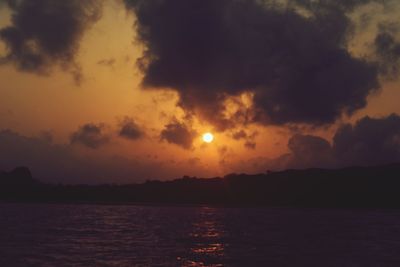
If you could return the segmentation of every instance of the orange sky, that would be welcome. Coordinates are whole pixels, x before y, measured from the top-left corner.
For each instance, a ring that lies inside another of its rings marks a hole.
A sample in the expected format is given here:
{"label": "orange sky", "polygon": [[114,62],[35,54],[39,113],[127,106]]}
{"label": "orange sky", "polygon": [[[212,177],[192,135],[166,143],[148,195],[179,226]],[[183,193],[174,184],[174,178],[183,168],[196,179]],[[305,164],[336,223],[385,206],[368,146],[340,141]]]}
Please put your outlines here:
{"label": "orange sky", "polygon": [[[288,127],[274,126],[247,125],[223,132],[215,132],[212,125],[195,118],[192,128],[198,133],[192,149],[186,149],[160,139],[160,132],[172,118],[183,119],[184,112],[177,106],[178,94],[171,90],[155,90],[143,89],[140,84],[142,75],[136,64],[136,60],[142,53],[143,47],[135,41],[134,16],[128,12],[116,1],[106,1],[101,19],[86,32],[81,42],[77,60],[83,69],[83,82],[79,85],[75,84],[70,74],[54,67],[50,75],[38,75],[19,71],[11,64],[0,66],[0,129],[9,129],[23,136],[32,137],[40,136],[44,131],[52,133],[54,144],[64,145],[68,144],[71,133],[86,123],[104,123],[106,131],[111,137],[111,142],[95,150],[79,146],[73,146],[73,152],[84,158],[105,160],[110,157],[127,159],[142,162],[145,167],[136,174],[132,169],[132,182],[149,178],[172,178],[184,175],[199,176],[209,176],[223,175],[232,172],[252,172],[265,171],[264,167],[253,163],[258,159],[267,158],[271,159],[287,152],[287,140],[292,135]],[[400,98],[399,81],[384,81],[379,94],[370,96],[367,108],[360,110],[351,118],[343,118],[341,122],[353,121],[366,115],[377,117],[400,112],[399,100]],[[145,136],[138,140],[127,140],[117,136],[118,124],[126,117],[131,117],[145,130]],[[232,139],[232,134],[244,129],[248,135],[256,133],[254,139],[255,149],[244,146],[245,141]],[[336,125],[326,128],[310,128],[304,132],[331,138]],[[210,144],[205,144],[201,139],[201,135],[208,131],[214,132],[215,140]],[[372,25],[368,30],[357,32],[358,39],[364,41],[372,38],[369,33],[374,31]],[[8,9],[0,9],[0,26],[7,25],[9,17]],[[361,53],[365,47],[364,42],[353,42],[351,49],[353,54]],[[102,61],[113,60],[112,65],[98,64]],[[390,12],[390,17],[400,13],[398,9]],[[154,170],[158,166],[162,168],[161,173]],[[5,47],[1,44],[0,51],[5,52]],[[370,8],[360,11],[368,14]],[[109,177],[101,177],[101,182]]]}

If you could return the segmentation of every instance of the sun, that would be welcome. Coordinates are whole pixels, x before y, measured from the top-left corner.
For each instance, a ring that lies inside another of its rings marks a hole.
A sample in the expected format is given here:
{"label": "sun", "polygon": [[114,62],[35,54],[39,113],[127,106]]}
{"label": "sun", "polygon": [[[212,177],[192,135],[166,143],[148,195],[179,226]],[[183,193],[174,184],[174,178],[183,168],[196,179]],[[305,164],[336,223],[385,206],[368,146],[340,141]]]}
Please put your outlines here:
{"label": "sun", "polygon": [[202,137],[203,141],[207,143],[209,143],[213,142],[214,138],[213,134],[208,132],[206,133],[204,133]]}

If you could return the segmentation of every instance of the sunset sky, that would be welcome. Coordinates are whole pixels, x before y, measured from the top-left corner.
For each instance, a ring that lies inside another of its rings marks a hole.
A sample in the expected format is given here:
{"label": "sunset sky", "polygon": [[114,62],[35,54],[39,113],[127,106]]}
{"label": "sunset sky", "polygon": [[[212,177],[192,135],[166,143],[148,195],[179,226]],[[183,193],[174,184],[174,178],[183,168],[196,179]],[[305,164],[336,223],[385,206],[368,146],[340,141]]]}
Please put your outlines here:
{"label": "sunset sky", "polygon": [[[140,182],[150,179],[170,179],[184,176],[213,177],[235,172],[255,173],[290,168],[326,167],[333,168],[354,165],[373,165],[400,161],[400,89],[400,2],[395,0],[101,0],[0,0],[0,170],[10,170],[18,166],[28,166],[38,180],[55,183],[123,183]],[[204,142],[202,135],[209,132],[215,136],[211,143]]]}

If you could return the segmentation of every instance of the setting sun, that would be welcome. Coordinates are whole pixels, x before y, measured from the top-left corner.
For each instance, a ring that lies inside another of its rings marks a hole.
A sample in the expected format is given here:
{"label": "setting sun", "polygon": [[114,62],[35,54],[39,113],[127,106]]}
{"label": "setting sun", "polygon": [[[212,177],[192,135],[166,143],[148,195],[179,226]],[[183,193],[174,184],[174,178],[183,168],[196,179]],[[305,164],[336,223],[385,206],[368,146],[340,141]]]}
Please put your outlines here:
{"label": "setting sun", "polygon": [[208,133],[203,134],[202,138],[204,142],[209,143],[211,143],[214,139],[214,138],[213,134],[212,134],[208,132]]}

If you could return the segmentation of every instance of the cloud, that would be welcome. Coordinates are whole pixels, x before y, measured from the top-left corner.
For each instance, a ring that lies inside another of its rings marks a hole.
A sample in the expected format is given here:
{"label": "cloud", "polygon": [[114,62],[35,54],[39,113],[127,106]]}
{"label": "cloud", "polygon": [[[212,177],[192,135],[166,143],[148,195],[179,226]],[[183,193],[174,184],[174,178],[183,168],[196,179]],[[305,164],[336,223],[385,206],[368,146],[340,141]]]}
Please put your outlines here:
{"label": "cloud", "polygon": [[331,167],[333,163],[332,154],[332,148],[329,142],[322,138],[315,136],[297,134],[290,138],[288,143],[288,147],[292,153],[289,155],[285,155],[280,159],[286,161],[286,163],[288,168],[298,168],[321,167]]}
{"label": "cloud", "polygon": [[379,61],[382,74],[391,77],[395,77],[399,74],[400,52],[400,42],[396,40],[394,34],[384,30],[379,32],[374,41],[375,47],[375,51]]}
{"label": "cloud", "polygon": [[119,136],[132,140],[136,140],[141,138],[144,136],[144,132],[141,129],[132,118],[126,118],[121,122],[120,127]]}
{"label": "cloud", "polygon": [[89,0],[85,1],[75,0],[39,0],[35,1],[29,0],[8,0],[7,3],[12,15],[11,25],[0,29],[0,40],[4,42],[7,48],[7,54],[0,61],[3,63],[13,63],[21,71],[43,74],[48,74],[56,64],[73,75],[76,82],[80,81],[82,77],[80,66],[75,62],[75,57],[79,49],[79,44],[84,33],[90,26],[100,18],[101,12],[101,1],[97,0]]}
{"label": "cloud", "polygon": [[[155,157],[141,157],[129,158],[123,157],[109,153],[100,153],[94,150],[89,150],[84,154],[76,146],[68,144],[56,144],[42,135],[35,137],[27,137],[9,130],[0,130],[0,170],[10,170],[18,166],[26,166],[30,168],[35,178],[48,182],[80,183],[133,182],[143,181],[147,179],[162,179],[179,177],[185,174],[196,173],[197,176],[206,175],[215,175],[212,171],[203,169],[201,162],[195,157],[179,161],[175,157],[163,162]],[[373,165],[400,162],[400,116],[394,114],[387,117],[379,118],[364,117],[353,125],[349,124],[342,125],[337,131],[331,144],[321,137],[308,135],[294,135],[288,142],[289,153],[274,159],[262,157],[250,159],[236,158],[232,151],[225,145],[217,147],[221,160],[220,164],[226,172],[264,172],[269,169],[276,170],[291,168],[302,168],[325,167],[333,168],[357,165]],[[171,122],[173,126],[165,128],[174,129],[189,128],[178,122]]]}
{"label": "cloud", "polygon": [[288,147],[296,157],[307,157],[314,154],[324,154],[331,149],[330,143],[324,139],[322,138],[310,135],[303,135],[297,134],[292,137],[291,138],[288,143]]}
{"label": "cloud", "polygon": [[324,167],[334,168],[358,165],[364,166],[386,164],[400,161],[400,116],[393,114],[383,118],[375,118],[365,117],[356,122],[354,125],[348,124],[342,125],[337,131],[334,136],[332,145],[326,140],[317,136],[296,134],[289,140],[288,145],[290,153],[282,156],[274,160],[269,161],[267,165],[274,169],[299,168]]}
{"label": "cloud", "polygon": [[257,144],[256,145],[255,139],[258,135],[259,133],[256,131],[249,133],[242,129],[241,130],[233,131],[231,135],[232,138],[237,141],[244,140],[244,145],[247,149],[251,149],[253,150],[255,149]]}
{"label": "cloud", "polygon": [[357,122],[355,125],[348,124],[341,127],[336,133],[334,137],[333,150],[335,156],[340,165],[372,165],[396,162],[396,161],[400,161],[400,116],[393,114],[384,118],[375,118],[365,117]]}
{"label": "cloud", "polygon": [[324,8],[325,9],[333,11],[335,10],[339,10],[343,12],[350,11],[351,11],[358,6],[363,5],[370,3],[382,3],[386,0],[324,0],[320,1],[310,0],[295,0],[293,1],[300,5],[310,10],[312,10],[317,11]]}
{"label": "cloud", "polygon": [[109,135],[106,133],[105,125],[103,124],[97,124],[89,123],[82,126],[75,132],[71,135],[70,140],[71,144],[80,144],[92,149],[96,149],[108,143],[109,143],[110,139]]}
{"label": "cloud", "polygon": [[249,121],[267,124],[306,123],[316,125],[332,123],[344,113],[349,115],[366,106],[368,95],[379,88],[377,66],[362,59],[356,58],[346,50],[346,42],[349,37],[350,20],[346,13],[358,5],[369,1],[319,1],[320,5],[315,6],[315,1],[297,1],[297,5],[311,12],[313,16],[305,16],[296,10],[265,1],[249,0],[178,0],[174,1],[156,0],[125,0],[126,5],[136,13],[138,38],[145,46],[145,51],[138,63],[144,73],[143,86],[153,88],[172,88],[178,92],[180,98],[179,105],[186,111],[212,123],[219,131],[235,126],[234,117],[226,117],[225,101],[229,98],[249,91],[253,93],[253,115]]}
{"label": "cloud", "polygon": [[175,120],[165,126],[161,133],[161,140],[165,140],[169,143],[174,144],[180,146],[185,149],[190,149],[192,148],[194,139],[197,135],[197,133],[187,125],[183,123],[182,123]]}

